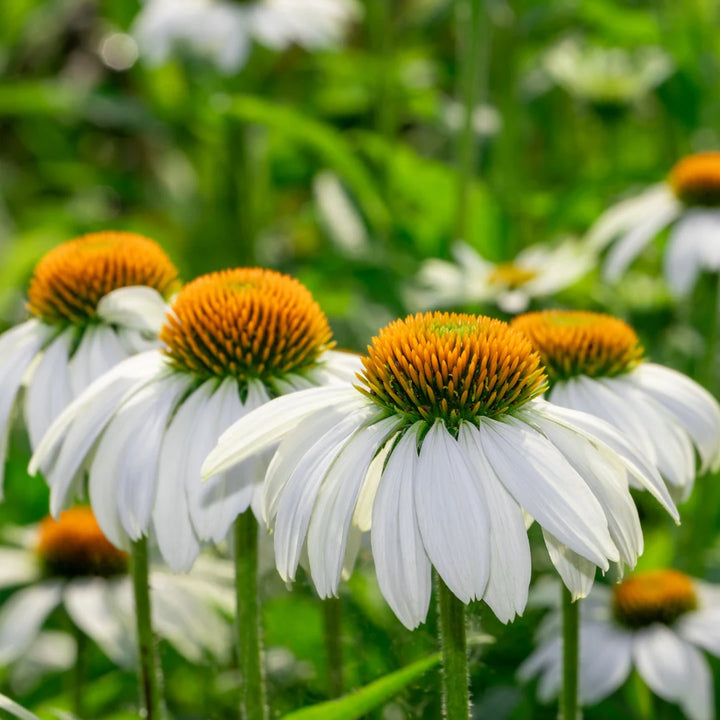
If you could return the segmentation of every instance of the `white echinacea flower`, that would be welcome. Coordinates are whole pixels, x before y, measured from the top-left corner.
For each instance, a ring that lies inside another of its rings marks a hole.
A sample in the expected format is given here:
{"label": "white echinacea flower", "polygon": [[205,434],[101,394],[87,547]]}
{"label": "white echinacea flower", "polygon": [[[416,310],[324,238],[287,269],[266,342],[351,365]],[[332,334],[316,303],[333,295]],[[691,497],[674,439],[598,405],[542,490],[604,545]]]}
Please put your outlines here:
{"label": "white echinacea flower", "polygon": [[455,263],[433,258],[425,261],[407,295],[409,304],[420,309],[429,309],[481,303],[495,304],[503,311],[511,314],[526,311],[532,299],[550,296],[572,285],[591,270],[595,262],[595,255],[577,243],[567,239],[554,247],[543,244],[529,247],[520,252],[513,261],[496,264],[484,259],[468,243],[456,242],[452,249]]}
{"label": "white echinacea flower", "polygon": [[[711,394],[688,377],[674,370],[645,360],[643,350],[633,329],[620,319],[598,313],[575,311],[550,310],[517,316],[511,325],[525,335],[540,354],[550,379],[548,398],[553,404],[595,415],[612,425],[657,468],[674,497],[685,500],[692,490],[697,472],[703,473],[720,465],[720,406]],[[696,451],[699,458],[696,469]]]}
{"label": "white echinacea flower", "polygon": [[[58,520],[48,517],[37,526],[22,533],[20,547],[0,546],[0,589],[14,589],[0,607],[0,666],[31,664],[22,674],[26,675],[33,665],[46,665],[45,652],[52,651],[52,663],[60,669],[72,664],[75,654],[74,643],[59,642],[41,629],[57,607],[62,607],[78,629],[94,641],[111,660],[121,667],[130,669],[135,665],[136,649],[132,585],[128,570],[128,556],[105,538],[89,507],[78,506],[61,513]],[[153,622],[156,632],[192,663],[198,663],[211,658],[228,661],[230,646],[229,617],[233,604],[232,564],[222,560],[200,557],[191,575],[179,576],[157,567],[151,569]]]}
{"label": "white echinacea flower", "polygon": [[187,284],[174,299],[160,334],[162,348],[130,358],[96,381],[52,425],[31,459],[31,473],[41,468],[51,488],[51,513],[71,504],[88,471],[89,499],[104,534],[119,547],[152,533],[163,557],[175,572],[190,569],[200,549],[200,541],[222,542],[236,517],[255,503],[268,461],[256,458],[204,484],[200,482],[200,465],[222,432],[240,417],[274,397],[326,383],[349,382],[360,365],[356,356],[332,350],[331,332],[325,315],[302,283],[286,275],[259,268],[239,268],[204,275]]}
{"label": "white echinacea flower", "polygon": [[35,267],[28,291],[28,309],[34,317],[0,335],[0,495],[9,432],[15,406],[24,389],[23,417],[32,448],[36,446],[51,423],[68,404],[94,380],[122,360],[158,345],[157,335],[168,307],[164,298],[178,287],[177,270],[162,249],[150,239],[128,232],[101,232],[86,235],[62,244],[45,255]]}
{"label": "white echinacea flower", "polygon": [[[606,570],[612,560],[633,566],[643,544],[637,512],[628,490],[628,470],[673,509],[661,479],[612,428],[596,419],[551,405],[538,397],[546,389],[546,377],[539,358],[525,338],[500,320],[461,314],[436,313],[406,317],[385,327],[368,347],[358,385],[313,389],[278,398],[249,414],[227,430],[202,467],[205,477],[227,471],[281,441],[267,471],[263,492],[265,518],[274,532],[277,568],[285,581],[293,580],[300,558],[306,548],[312,578],[321,598],[336,594],[348,545],[369,529],[379,587],[398,618],[410,629],[425,620],[431,593],[431,567],[460,602],[483,598],[501,620],[507,621],[524,610],[530,579],[530,551],[522,509],[532,514],[551,541]],[[592,423],[603,437],[583,428]]]}
{"label": "white echinacea flower", "polygon": [[[679,704],[688,720],[711,720],[715,717],[713,682],[710,667],[701,650],[720,657],[720,593],[716,587],[672,569],[663,569],[637,573],[615,586],[597,585],[580,607],[579,697],[583,705],[592,705],[607,697],[624,684],[633,668],[652,691],[666,701]],[[539,675],[538,694],[541,701],[548,702],[558,695],[562,676],[562,639],[560,635],[560,612],[556,609],[545,620],[538,633],[540,646],[522,665],[517,674],[525,682]]]}
{"label": "white echinacea flower", "polygon": [[665,182],[651,187],[638,196],[621,201],[602,215],[588,233],[588,246],[598,252],[610,245],[603,272],[609,281],[616,282],[633,261],[662,230],[671,227],[670,235],[664,255],[664,275],[671,289],[679,296],[684,296],[691,292],[701,271],[717,273],[720,269],[720,152],[704,152],[685,157],[674,166]]}
{"label": "white echinacea flower", "polygon": [[208,58],[221,70],[228,73],[237,70],[246,63],[253,40],[275,51],[283,51],[293,44],[312,50],[335,46],[342,40],[349,26],[359,15],[359,7],[355,0],[146,0],[135,21],[133,32],[142,51],[150,61],[163,62],[177,46],[186,46],[194,53]]}

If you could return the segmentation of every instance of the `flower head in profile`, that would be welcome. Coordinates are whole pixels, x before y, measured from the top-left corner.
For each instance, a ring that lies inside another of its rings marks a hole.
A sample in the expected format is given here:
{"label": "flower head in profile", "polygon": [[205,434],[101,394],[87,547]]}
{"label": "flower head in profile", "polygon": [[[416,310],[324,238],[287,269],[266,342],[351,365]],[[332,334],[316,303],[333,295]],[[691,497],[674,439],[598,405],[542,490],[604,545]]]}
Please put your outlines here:
{"label": "flower head in profile", "polygon": [[[524,334],[540,354],[549,376],[550,384],[548,399],[554,404],[592,414],[610,423],[633,444],[659,471],[676,497],[685,499],[691,492],[697,471],[704,472],[720,464],[720,408],[710,393],[681,373],[647,361],[635,332],[622,320],[606,315],[588,312],[550,310],[518,316],[512,322],[513,327]],[[696,451],[700,459],[696,467]]]}
{"label": "flower head in profile", "polygon": [[223,431],[234,421],[276,396],[327,383],[349,380],[359,365],[354,356],[332,350],[331,332],[326,318],[304,285],[286,275],[258,268],[241,268],[204,275],[187,284],[175,298],[160,334],[163,347],[132,358],[98,380],[58,418],[39,445],[31,463],[31,472],[41,468],[51,488],[51,510],[54,514],[70,503],[82,486],[85,470],[89,473],[89,499],[101,527],[110,540],[120,547],[153,531],[165,560],[176,571],[190,568],[199,551],[201,540],[223,541],[235,517],[253,504],[267,463],[259,457],[202,485],[200,481],[200,464]]}
{"label": "flower head in profile", "polygon": [[25,386],[23,416],[32,447],[36,446],[52,421],[64,407],[97,377],[127,357],[158,345],[157,334],[167,309],[165,298],[177,288],[177,271],[163,250],[153,241],[133,233],[119,232],[101,232],[83,236],[60,245],[45,255],[35,267],[28,293],[28,308],[33,318],[0,335],[0,438],[0,488],[8,433],[13,410]]}
{"label": "flower head in profile", "polygon": [[[75,625],[96,643],[111,660],[122,667],[132,668],[135,662],[136,644],[134,636],[132,583],[128,574],[128,555],[111,544],[103,534],[89,507],[77,506],[60,514],[58,520],[48,517],[35,526],[17,533],[20,545],[0,547],[0,587],[12,592],[0,606],[0,665],[49,664],[60,669],[72,663],[75,651],[73,644],[59,640],[56,633],[41,630],[54,611],[61,606]],[[158,567],[151,570],[152,601],[155,631],[193,663],[209,657],[228,658],[229,646],[226,617],[232,606],[232,572],[227,563],[202,557],[190,576],[176,576]],[[187,624],[186,617],[193,617],[193,623]]]}
{"label": "flower head in profile", "polygon": [[[678,703],[688,720],[711,720],[714,716],[713,682],[709,665],[701,650],[720,657],[720,593],[716,587],[690,577],[674,569],[661,569],[634,574],[612,588],[597,584],[580,609],[579,693],[582,704],[592,705],[607,697],[624,684],[633,668],[653,692],[668,702]],[[524,680],[539,676],[538,695],[544,703],[558,695],[562,673],[562,643],[560,635],[560,611],[556,608],[545,620],[538,634],[540,645],[519,669],[519,677]]]}
{"label": "flower head in profile", "polygon": [[273,50],[282,51],[294,44],[310,50],[332,47],[341,41],[348,27],[358,16],[358,4],[352,0],[145,0],[144,6],[135,20],[134,33],[143,52],[150,61],[159,62],[165,61],[178,46],[212,61],[217,68],[226,73],[236,71],[244,65],[250,53],[253,41]]}
{"label": "flower head in profile", "polygon": [[482,258],[472,247],[460,241],[453,246],[454,263],[433,258],[424,262],[412,288],[408,292],[408,304],[424,309],[430,308],[482,304],[495,304],[503,311],[512,314],[525,311],[534,298],[548,297],[572,285],[592,269],[595,257],[579,244],[568,240],[553,248],[543,245],[531,246],[520,252],[513,261],[495,264]]}
{"label": "flower head in profile", "polygon": [[643,543],[636,511],[625,479],[628,468],[641,482],[662,487],[661,481],[610,427],[598,421],[604,440],[575,421],[579,414],[555,407],[538,397],[546,390],[546,377],[539,356],[524,337],[499,320],[463,314],[438,313],[410,316],[387,325],[369,345],[357,386],[328,387],[304,391],[271,401],[230,427],[204,464],[204,474],[213,477],[281,441],[266,473],[263,511],[274,532],[276,563],[283,579],[292,581],[305,546],[315,587],[323,598],[336,593],[345,559],[362,531],[371,530],[372,550],[381,591],[400,620],[411,629],[424,620],[430,599],[432,566],[459,600],[484,599],[500,619],[507,621],[525,607],[530,575],[530,551],[521,507],[534,516],[543,528],[550,543],[570,548],[587,562],[607,570],[610,560],[634,564]]}
{"label": "flower head in profile", "polygon": [[720,152],[704,152],[685,157],[676,164],[665,181],[648,189],[640,195],[622,201],[605,212],[588,233],[588,245],[598,251],[610,245],[603,273],[609,281],[617,281],[637,256],[667,227],[671,229],[664,255],[664,276],[674,293],[682,297],[691,292],[701,272],[717,273],[720,269]]}

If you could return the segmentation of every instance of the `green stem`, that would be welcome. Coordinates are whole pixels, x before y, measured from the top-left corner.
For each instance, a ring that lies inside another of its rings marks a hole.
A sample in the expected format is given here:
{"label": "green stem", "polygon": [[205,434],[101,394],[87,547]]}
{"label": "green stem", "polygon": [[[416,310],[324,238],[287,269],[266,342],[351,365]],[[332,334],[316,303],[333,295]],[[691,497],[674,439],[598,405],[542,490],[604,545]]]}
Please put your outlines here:
{"label": "green stem", "polygon": [[241,704],[241,719],[246,720],[267,720],[268,712],[262,656],[261,620],[258,587],[258,525],[253,513],[249,510],[238,516],[235,522],[235,561],[236,569],[237,645],[239,664],[242,679]]}
{"label": "green stem", "polygon": [[627,689],[626,694],[636,717],[640,720],[652,720],[657,717],[654,706],[653,695],[649,688],[637,671],[633,671],[630,680],[627,685]]}
{"label": "green stem", "polygon": [[576,720],[580,719],[578,696],[578,667],[579,645],[579,605],[577,601],[573,602],[571,592],[562,584],[562,615],[563,637],[563,683],[560,704],[560,720]]}
{"label": "green stem", "polygon": [[441,649],[442,655],[442,673],[443,715],[446,720],[468,720],[470,707],[469,697],[467,648],[465,618],[465,606],[449,589],[438,576],[437,581],[438,605]]}
{"label": "green stem", "polygon": [[71,621],[72,631],[76,646],[76,655],[74,664],[71,673],[71,707],[73,714],[78,720],[85,715],[83,700],[86,666],[86,657],[87,639],[83,632],[79,629],[75,623]]}
{"label": "green stem", "polygon": [[152,627],[147,542],[147,537],[132,542],[131,555],[131,570],[135,602],[138,649],[141,703],[142,713],[145,720],[158,720],[164,716],[164,708],[160,690],[161,684],[160,666],[157,657]]}
{"label": "green stem", "polygon": [[457,18],[457,47],[459,71],[459,94],[463,108],[463,125],[458,138],[456,163],[458,178],[455,237],[467,241],[469,234],[469,212],[472,183],[477,160],[476,153],[476,139],[473,124],[473,114],[478,102],[481,76],[480,71],[483,63],[481,35],[483,7],[482,0],[456,0]]}
{"label": "green stem", "polygon": [[322,601],[323,611],[324,639],[325,643],[329,697],[336,698],[342,696],[344,683],[343,670],[342,630],[341,617],[341,602],[339,598],[328,598]]}

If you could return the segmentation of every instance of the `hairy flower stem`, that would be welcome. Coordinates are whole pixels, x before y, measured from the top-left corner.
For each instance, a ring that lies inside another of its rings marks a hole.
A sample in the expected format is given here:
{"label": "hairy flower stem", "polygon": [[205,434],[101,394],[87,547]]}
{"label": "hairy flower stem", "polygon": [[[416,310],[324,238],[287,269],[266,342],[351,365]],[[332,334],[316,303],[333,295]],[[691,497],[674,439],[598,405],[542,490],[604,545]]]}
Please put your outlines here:
{"label": "hairy flower stem", "polygon": [[465,614],[465,606],[447,587],[438,576],[436,586],[438,598],[439,626],[442,657],[442,679],[443,717],[447,720],[468,720],[470,707],[468,680],[468,668]]}
{"label": "hairy flower stem", "polygon": [[235,523],[236,609],[237,651],[242,681],[241,698],[241,720],[267,720],[268,714],[262,652],[262,641],[260,607],[258,587],[258,524],[251,510],[239,514]]}
{"label": "hairy flower stem", "polygon": [[141,711],[145,720],[160,720],[164,715],[164,706],[161,694],[161,681],[160,666],[157,658],[151,618],[151,605],[149,583],[149,570],[147,544],[147,538],[143,537],[132,542],[131,555],[131,570],[133,585],[136,615],[141,703]]}
{"label": "hairy flower stem", "polygon": [[562,584],[562,615],[563,637],[563,682],[560,700],[560,720],[579,720],[578,685],[579,628],[579,603],[572,600],[572,593]]}
{"label": "hairy flower stem", "polygon": [[327,668],[328,694],[332,698],[340,697],[343,693],[344,680],[343,675],[343,660],[341,614],[341,602],[339,598],[328,598],[323,601],[323,616],[324,634]]}

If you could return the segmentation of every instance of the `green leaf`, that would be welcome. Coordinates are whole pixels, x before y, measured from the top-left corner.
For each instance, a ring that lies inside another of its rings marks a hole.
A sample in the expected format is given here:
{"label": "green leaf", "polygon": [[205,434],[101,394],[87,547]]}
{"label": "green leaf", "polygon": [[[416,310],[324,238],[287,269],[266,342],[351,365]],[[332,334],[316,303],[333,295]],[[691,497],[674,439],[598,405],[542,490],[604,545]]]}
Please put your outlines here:
{"label": "green leaf", "polygon": [[247,122],[263,125],[309,147],[342,178],[360,206],[373,230],[381,232],[389,225],[389,214],[385,203],[377,191],[373,179],[364,163],[358,158],[354,149],[340,132],[331,126],[307,116],[287,106],[274,103],[253,96],[235,95],[228,98],[226,107],[220,99],[215,109]]}
{"label": "green leaf", "polygon": [[440,662],[440,653],[421,659],[398,671],[393,672],[342,698],[326,702],[286,714],[282,720],[354,720],[381,706],[394,697],[408,685],[422,676],[426,671]]}
{"label": "green leaf", "polygon": [[6,696],[1,694],[0,695],[0,709],[4,710],[11,714],[13,717],[20,718],[20,720],[41,720],[38,716],[25,709]]}

